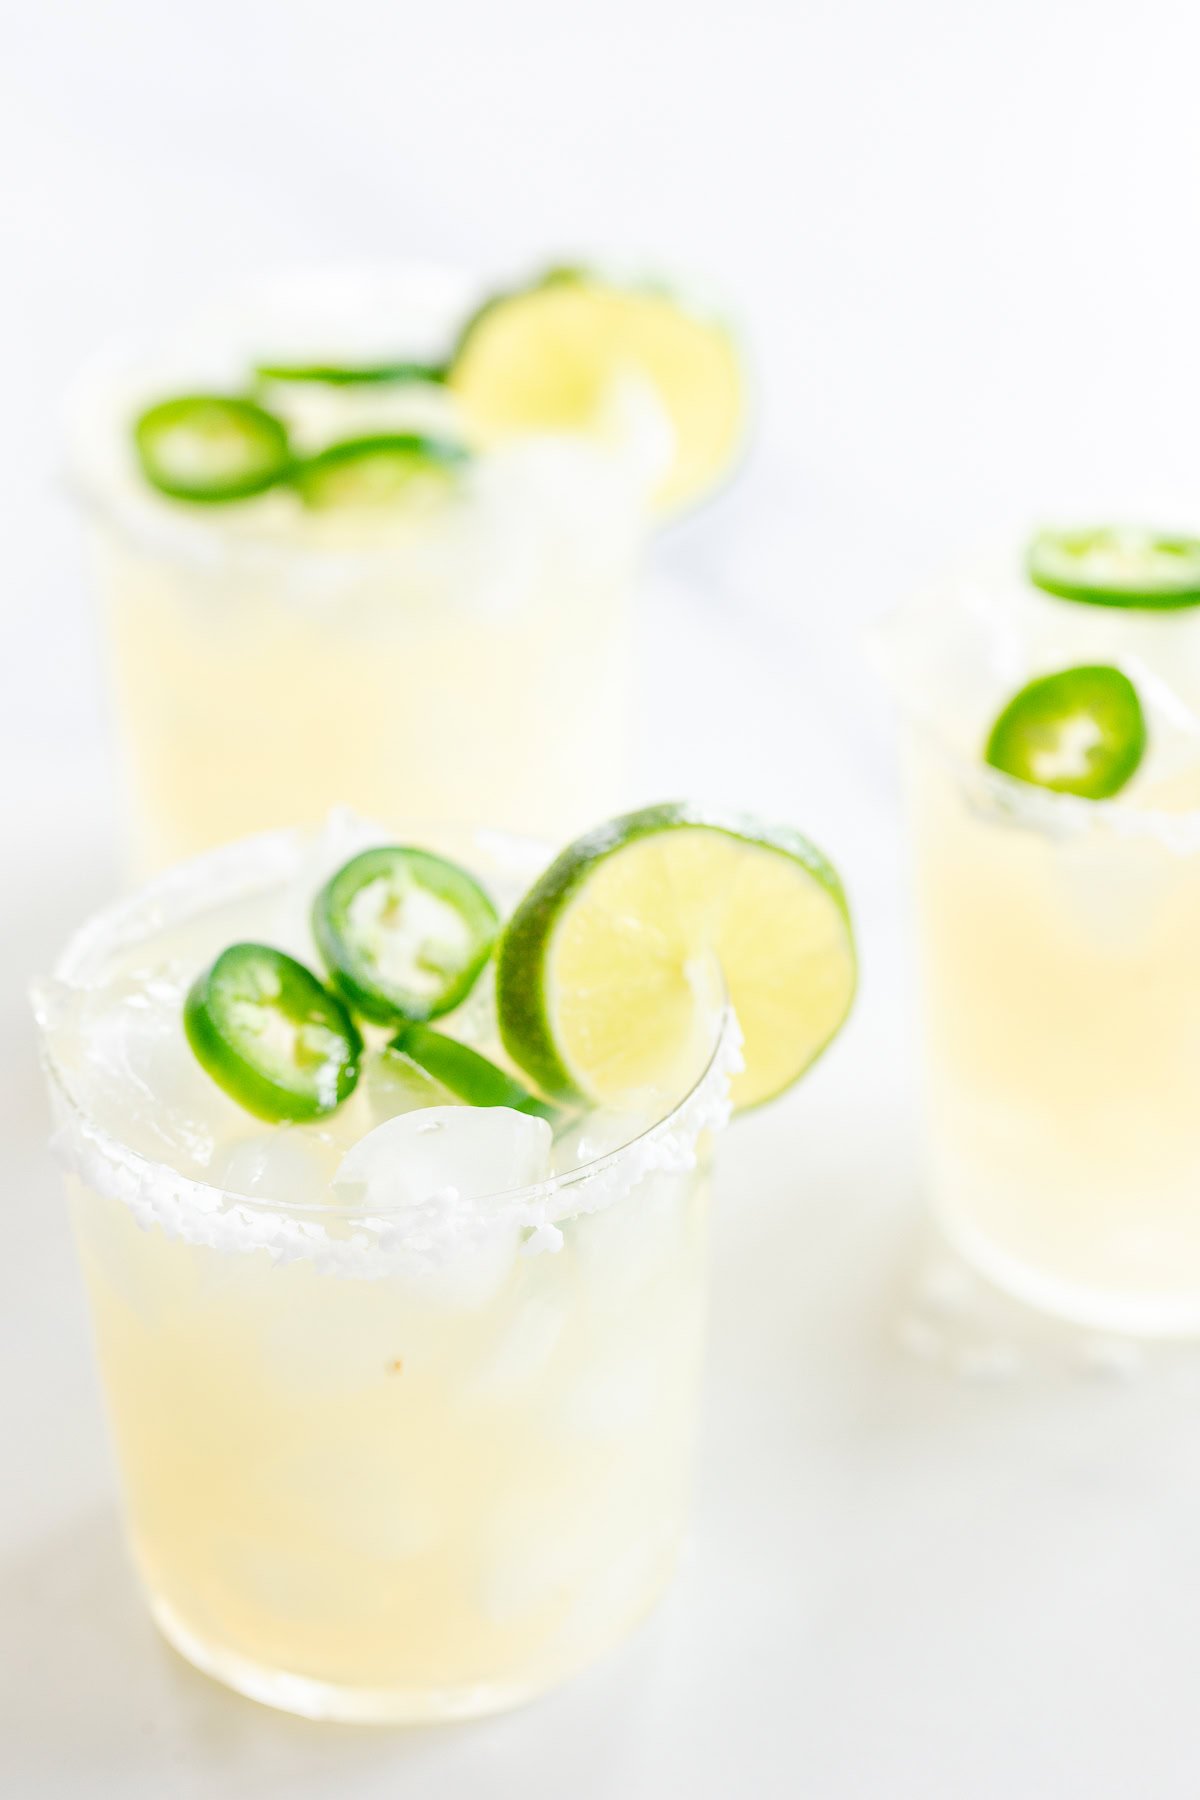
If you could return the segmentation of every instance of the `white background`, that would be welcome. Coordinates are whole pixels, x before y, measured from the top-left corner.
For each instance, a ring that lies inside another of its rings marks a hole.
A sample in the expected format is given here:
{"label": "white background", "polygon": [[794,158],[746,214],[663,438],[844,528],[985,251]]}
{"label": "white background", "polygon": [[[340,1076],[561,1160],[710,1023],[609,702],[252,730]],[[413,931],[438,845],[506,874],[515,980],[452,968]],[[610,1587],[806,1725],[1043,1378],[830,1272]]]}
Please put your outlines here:
{"label": "white background", "polygon": [[[6,851],[0,901],[0,1097],[8,1172],[0,1240],[0,1787],[16,1796],[479,1796],[499,1793],[601,1800],[810,1794],[816,1800],[1193,1800],[1200,1787],[1195,1667],[1200,1646],[1200,1387],[1189,1359],[1153,1359],[1121,1379],[1122,1357],[1036,1342],[1019,1322],[949,1321],[915,1297],[916,1160],[908,994],[889,720],[855,643],[859,624],[976,539],[1017,541],[1034,518],[1121,513],[1194,526],[1200,516],[1197,386],[1200,18],[1190,0],[689,0],[612,0],[602,9],[547,0],[182,0],[3,0],[0,117],[4,414],[0,430],[0,751]],[[72,516],[59,490],[59,404],[72,368],[100,341],[277,263],[416,256],[486,268],[598,254],[702,273],[730,297],[752,341],[760,391],[758,445],[737,487],[659,545],[645,628],[656,707],[643,761],[646,796],[686,790],[792,816],[839,860],[858,907],[864,984],[852,1029],[801,1093],[739,1127],[724,1146],[713,1344],[694,1550],[668,1603],[624,1653],[562,1694],[499,1723],[408,1735],[317,1728],[255,1710],[195,1677],[152,1637],[124,1566],[79,1293],[52,1169],[21,987],[71,925],[118,881],[96,632]]]}

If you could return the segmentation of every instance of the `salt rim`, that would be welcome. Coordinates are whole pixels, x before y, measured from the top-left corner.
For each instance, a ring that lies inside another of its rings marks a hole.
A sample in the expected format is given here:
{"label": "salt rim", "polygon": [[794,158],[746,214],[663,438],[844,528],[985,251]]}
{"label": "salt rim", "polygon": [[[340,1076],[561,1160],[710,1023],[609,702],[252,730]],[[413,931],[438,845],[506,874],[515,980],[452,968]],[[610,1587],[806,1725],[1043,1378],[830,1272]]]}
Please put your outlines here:
{"label": "salt rim", "polygon": [[[229,512],[167,505],[145,485],[127,444],[128,410],[147,404],[157,387],[244,386],[249,362],[275,336],[283,343],[296,325],[298,299],[311,333],[323,330],[313,315],[339,316],[347,343],[387,307],[407,316],[420,344],[450,343],[457,322],[467,315],[480,284],[464,271],[418,262],[407,267],[354,265],[337,270],[311,266],[252,281],[206,304],[165,331],[115,339],[90,358],[79,375],[67,405],[68,483],[75,498],[134,540],[159,553],[218,568],[233,561],[268,565],[296,560],[339,574],[406,553],[394,542],[358,547],[301,545],[257,531],[245,537],[228,531]],[[364,356],[379,353],[373,342],[362,346]]]}
{"label": "salt rim", "polygon": [[186,1177],[128,1148],[85,1117],[66,1094],[58,1071],[48,1062],[55,1122],[54,1150],[61,1164],[95,1192],[126,1205],[142,1230],[158,1226],[167,1237],[231,1254],[265,1250],[276,1265],[309,1260],[320,1272],[361,1279],[382,1279],[400,1270],[421,1275],[503,1232],[524,1235],[526,1252],[555,1251],[561,1247],[563,1222],[609,1208],[652,1174],[685,1174],[697,1166],[697,1145],[703,1133],[722,1129],[731,1115],[730,1080],[743,1067],[742,1035],[732,1009],[725,1009],[715,1049],[701,1078],[672,1112],[629,1143],[592,1163],[527,1188],[465,1200],[450,1187],[422,1202],[385,1213],[251,1201]]}
{"label": "salt rim", "polygon": [[[235,516],[254,529],[233,531],[228,508],[169,503],[147,486],[126,444],[129,408],[146,404],[158,387],[242,387],[249,359],[275,334],[282,343],[306,308],[337,317],[347,345],[386,312],[409,317],[419,352],[434,359],[451,351],[460,329],[495,286],[461,268],[419,262],[411,264],[350,264],[340,268],[304,267],[251,282],[158,335],[115,340],[89,360],[77,381],[68,417],[68,485],[74,498],[129,540],[156,554],[203,569],[220,570],[236,565],[253,571],[282,569],[306,578],[321,592],[382,568],[406,567],[418,545],[430,553],[458,541],[459,532],[430,531],[429,520],[355,543],[313,541],[243,511]],[[636,435],[628,454],[617,458],[573,434],[545,433],[536,443],[569,446],[573,456],[601,457],[607,479],[628,492],[641,518],[637,469],[644,433]],[[493,450],[465,470],[462,502],[482,517],[485,510],[476,492],[483,477],[477,465],[502,453]],[[434,390],[447,425],[456,410],[447,388]],[[370,332],[357,353],[369,359],[384,353]],[[270,493],[245,503],[250,509],[273,505],[279,497]],[[308,345],[319,330],[306,314]],[[598,481],[595,465],[588,472],[589,484]]]}
{"label": "salt rim", "polygon": [[[1184,857],[1200,853],[1200,811],[1170,812],[1118,797],[1098,800],[1038,787],[971,757],[965,749],[953,741],[935,711],[926,684],[915,675],[911,656],[896,655],[892,640],[901,623],[921,606],[930,611],[929,597],[922,603],[900,607],[870,624],[864,635],[865,656],[898,704],[905,719],[960,782],[967,805],[1003,824],[1031,829],[1047,837],[1066,841],[1100,831],[1127,841],[1155,841],[1173,855]],[[1124,659],[1132,666],[1142,662],[1138,656]]]}
{"label": "salt rim", "polygon": [[[404,1270],[418,1276],[504,1232],[523,1237],[526,1252],[559,1249],[563,1222],[610,1207],[653,1173],[682,1174],[696,1168],[700,1136],[724,1127],[732,1112],[730,1081],[744,1066],[741,1029],[730,1005],[720,1011],[712,1053],[693,1087],[666,1115],[619,1149],[534,1186],[465,1200],[451,1187],[419,1203],[369,1213],[334,1204],[313,1206],[247,1198],[193,1179],[129,1147],[91,1120],[73,1096],[46,1040],[47,1011],[35,998],[42,1061],[49,1080],[54,1127],[53,1148],[60,1163],[93,1191],[126,1205],[141,1229],[160,1228],[167,1237],[233,1254],[264,1250],[277,1265],[306,1260],[322,1272],[358,1279],[380,1279]],[[94,916],[70,941],[54,970],[56,980],[77,985],[97,960],[163,926],[183,902],[189,914],[296,874],[297,861],[313,844],[312,834],[290,829],[236,842],[162,874],[129,898]],[[484,833],[483,839],[503,845],[507,834]]]}
{"label": "salt rim", "polygon": [[953,744],[928,716],[914,710],[908,714],[909,721],[960,782],[966,804],[1000,824],[1032,829],[1047,837],[1065,841],[1105,831],[1124,841],[1155,841],[1171,854],[1182,857],[1200,854],[1200,811],[1173,813],[1112,799],[1095,800],[1038,787],[981,762],[975,765],[966,753]]}

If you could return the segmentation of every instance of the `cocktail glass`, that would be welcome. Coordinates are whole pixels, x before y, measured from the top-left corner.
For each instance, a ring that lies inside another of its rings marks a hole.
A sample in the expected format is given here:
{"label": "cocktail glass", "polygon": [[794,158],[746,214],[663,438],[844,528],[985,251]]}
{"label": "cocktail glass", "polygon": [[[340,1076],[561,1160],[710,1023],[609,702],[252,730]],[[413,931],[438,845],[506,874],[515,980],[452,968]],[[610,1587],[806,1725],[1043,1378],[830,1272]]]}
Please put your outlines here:
{"label": "cocktail glass", "polygon": [[[311,357],[314,344],[349,362],[389,350],[442,357],[474,295],[461,281],[420,271],[406,275],[314,276],[268,287],[159,347],[109,355],[84,381],[75,414],[74,464],[105,609],[112,684],[136,864],[144,873],[253,830],[315,822],[340,803],[383,819],[472,820],[562,838],[624,802],[631,703],[630,593],[646,529],[645,474],[628,437],[609,446],[566,436],[527,439],[471,460],[452,503],[410,516],[352,509],[310,514],[290,490],[209,506],[170,500],[149,487],[135,460],[131,424],[148,404],[185,391],[244,392],[249,369],[264,357]],[[286,399],[299,449],[378,431],[454,431],[447,391],[430,382],[341,388],[289,383]]]}
{"label": "cocktail glass", "polygon": [[[239,1691],[281,1708],[325,1719],[415,1721],[486,1713],[531,1697],[589,1663],[630,1631],[668,1582],[684,1526],[701,1360],[707,1274],[708,1132],[725,1121],[737,1033],[726,1012],[707,1022],[695,1077],[660,1117],[635,1125],[601,1117],[575,1123],[567,1170],[526,1189],[370,1211],[338,1202],[314,1171],[332,1151],[317,1128],[262,1127],[212,1087],[212,1116],[192,1121],[174,1081],[195,1079],[172,1000],[163,1013],[155,982],[180,980],[233,933],[288,929],[312,849],[302,834],[281,833],[235,845],[161,878],[81,931],[37,999],[44,1053],[135,1556],[151,1609],[166,1637],[194,1664]],[[537,856],[491,835],[470,842],[470,864],[498,889]]]}
{"label": "cocktail glass", "polygon": [[[921,988],[930,1200],[952,1244],[991,1281],[1034,1306],[1093,1328],[1152,1335],[1200,1333],[1200,938],[1200,726],[1194,713],[1197,618],[1116,613],[967,581],[959,592],[897,620],[878,641],[905,709],[905,765]],[[1149,768],[1128,796],[1097,802],[1032,786],[984,765],[982,748],[988,725],[1007,696],[1037,670],[1099,660],[1119,662],[1134,678],[1151,718]]]}

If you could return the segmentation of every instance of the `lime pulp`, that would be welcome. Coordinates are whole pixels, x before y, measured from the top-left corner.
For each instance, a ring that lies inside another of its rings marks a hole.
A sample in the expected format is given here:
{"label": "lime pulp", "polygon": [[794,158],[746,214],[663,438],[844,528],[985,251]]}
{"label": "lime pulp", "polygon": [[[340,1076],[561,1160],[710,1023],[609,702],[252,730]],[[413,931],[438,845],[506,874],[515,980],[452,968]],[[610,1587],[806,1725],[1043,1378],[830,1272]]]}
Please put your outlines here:
{"label": "lime pulp", "polygon": [[667,804],[618,818],[569,846],[526,895],[508,922],[497,953],[497,1003],[501,1038],[512,1060],[555,1100],[622,1106],[647,1093],[672,1093],[707,1005],[697,979],[715,965],[743,1032],[746,1067],[733,1081],[734,1104],[742,1109],[769,1099],[798,1079],[837,1034],[852,1004],[856,978],[854,941],[844,892],[835,870],[799,832],[738,816],[709,814],[684,804]]}
{"label": "lime pulp", "polygon": [[485,448],[529,433],[575,433],[608,441],[631,401],[644,419],[643,400],[648,397],[662,451],[654,492],[654,509],[664,516],[697,502],[727,476],[743,440],[746,410],[745,377],[738,347],[727,325],[657,285],[619,283],[578,268],[554,268],[524,288],[493,294],[465,323],[446,376],[474,440]]}

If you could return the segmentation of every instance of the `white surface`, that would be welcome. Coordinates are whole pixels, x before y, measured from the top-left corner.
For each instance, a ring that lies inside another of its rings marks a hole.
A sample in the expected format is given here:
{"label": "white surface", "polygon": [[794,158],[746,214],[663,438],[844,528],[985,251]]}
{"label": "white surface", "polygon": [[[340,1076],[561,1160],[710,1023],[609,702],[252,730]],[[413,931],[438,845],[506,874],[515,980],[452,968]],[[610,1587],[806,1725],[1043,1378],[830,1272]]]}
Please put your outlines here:
{"label": "white surface", "polygon": [[[1003,8],[968,0],[744,0],[738,5],[619,0],[587,15],[553,0],[451,0],[408,10],[382,0],[20,6],[7,0],[0,108],[6,256],[5,623],[0,739],[6,773],[0,1057],[9,1194],[0,1279],[0,1363],[7,1465],[0,1486],[0,1786],[6,1793],[126,1799],[521,1794],[595,1800],[811,1795],[823,1800],[1195,1800],[1194,1656],[1200,1471],[1195,1372],[1187,1358],[1125,1380],[1043,1367],[992,1382],[955,1377],[909,1306],[916,1191],[910,1039],[888,724],[854,647],[855,626],[946,555],[1047,513],[1124,511],[1196,522],[1200,487],[1194,420],[1200,21],[1183,0],[1017,0]],[[304,1726],[230,1698],[182,1666],[152,1635],[124,1565],[77,1281],[45,1131],[20,983],[116,879],[95,635],[72,524],[55,487],[56,402],[65,373],[91,345],[251,266],[343,256],[425,254],[483,265],[583,249],[693,266],[724,282],[752,330],[763,393],[760,445],[739,488],[662,544],[647,637],[664,698],[646,754],[646,790],[733,798],[801,821],[841,864],[860,915],[865,980],[854,1025],[802,1092],[739,1127],[724,1144],[711,1364],[694,1551],[667,1605],[626,1652],[558,1696],[501,1722],[405,1736]],[[967,1364],[1000,1377],[1005,1360],[984,1342]]]}

